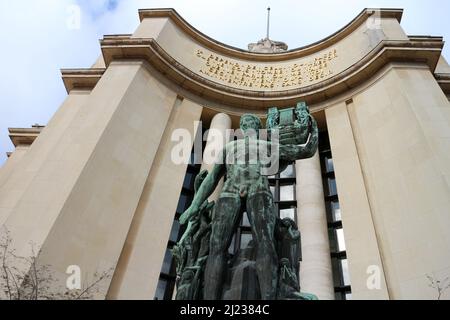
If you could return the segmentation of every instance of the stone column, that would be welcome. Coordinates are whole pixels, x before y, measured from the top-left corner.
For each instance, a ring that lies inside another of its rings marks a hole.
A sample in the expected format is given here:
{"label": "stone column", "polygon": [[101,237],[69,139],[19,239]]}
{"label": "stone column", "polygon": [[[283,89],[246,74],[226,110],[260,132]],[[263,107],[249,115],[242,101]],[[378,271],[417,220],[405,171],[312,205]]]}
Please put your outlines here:
{"label": "stone column", "polygon": [[299,229],[301,233],[302,253],[302,260],[300,270],[300,279],[301,291],[317,295],[320,300],[334,300],[334,287],[328,233],[326,213],[320,163],[318,151],[312,158],[296,161],[296,178],[297,182],[296,189],[298,219]]}
{"label": "stone column", "polygon": [[[13,240],[11,247],[18,255],[28,257],[33,254],[31,242],[41,250],[37,259],[39,266],[47,265],[54,280],[51,290],[57,291],[65,288],[67,266],[78,265],[86,281],[92,281],[96,272],[111,274],[118,261],[145,184],[159,147],[177,96],[175,92],[164,86],[151,74],[142,61],[113,61],[96,86],[79,109],[62,135],[53,138],[58,139],[41,167],[6,220],[5,224]],[[100,283],[94,297],[104,299],[111,280],[109,277]],[[36,149],[39,144],[33,144],[26,156],[31,154],[34,145]],[[23,271],[29,271],[27,264]]]}
{"label": "stone column", "polygon": [[[223,113],[219,113],[213,117],[210,126],[210,131],[208,135],[208,141],[205,147],[204,154],[213,152],[217,155],[224,147],[230,140],[230,136],[226,134],[227,129],[231,129],[232,124],[231,119],[227,114]],[[220,191],[223,185],[223,178],[219,183],[215,191],[209,198],[210,201],[215,200],[219,197]],[[210,173],[214,165],[211,161],[205,162],[205,157],[202,165],[201,170],[208,170]]]}

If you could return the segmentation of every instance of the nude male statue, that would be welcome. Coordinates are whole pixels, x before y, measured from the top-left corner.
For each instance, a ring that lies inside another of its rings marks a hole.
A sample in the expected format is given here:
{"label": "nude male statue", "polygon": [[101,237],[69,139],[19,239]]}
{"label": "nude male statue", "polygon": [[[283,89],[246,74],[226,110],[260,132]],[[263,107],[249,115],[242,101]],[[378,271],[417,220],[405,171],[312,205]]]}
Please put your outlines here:
{"label": "nude male statue", "polygon": [[[250,114],[244,114],[240,120],[240,126],[245,138],[240,140],[229,142],[221,153],[221,160],[216,163],[199,188],[190,207],[186,210],[180,218],[180,222],[184,224],[197,214],[204,201],[212,194],[221,178],[226,174],[226,180],[214,208],[209,254],[205,270],[204,291],[204,300],[211,300],[221,299],[226,263],[227,251],[243,212],[247,212],[256,248],[256,268],[262,300],[276,300],[278,277],[278,259],[274,242],[274,234],[276,215],[267,176],[261,174],[262,165],[260,161],[249,161],[250,155],[259,153],[257,148],[263,146],[270,150],[271,141],[261,140],[253,134],[262,128],[260,118]],[[308,142],[304,145],[283,144],[280,140],[279,149],[279,160],[287,162],[312,157],[316,151],[318,142],[318,129],[315,120],[311,116],[310,136]],[[236,159],[228,164],[226,160],[232,158]]]}

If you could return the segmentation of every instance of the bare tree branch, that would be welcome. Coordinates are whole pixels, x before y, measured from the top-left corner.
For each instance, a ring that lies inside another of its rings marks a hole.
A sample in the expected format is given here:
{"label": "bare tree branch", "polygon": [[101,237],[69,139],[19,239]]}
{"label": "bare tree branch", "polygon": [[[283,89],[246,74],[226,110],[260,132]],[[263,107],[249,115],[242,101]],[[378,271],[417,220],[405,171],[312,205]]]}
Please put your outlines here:
{"label": "bare tree branch", "polygon": [[[16,289],[16,292],[17,300],[20,300],[21,297],[20,290],[18,283],[16,279],[16,278],[13,273],[10,269],[11,268],[7,268],[7,269],[9,272],[11,276],[11,278],[13,281],[14,285]],[[11,295],[12,297],[12,294]]]}
{"label": "bare tree branch", "polygon": [[6,262],[9,244],[10,244],[9,233],[8,231],[5,232],[6,236],[5,243],[0,245],[3,249],[2,262],[2,267],[4,274],[4,279],[6,283],[6,292],[9,299],[10,300],[12,300],[11,289],[7,264]]}
{"label": "bare tree branch", "polygon": [[449,288],[450,288],[450,282],[448,282],[449,278],[450,277],[447,277],[442,281],[436,279],[430,275],[426,274],[425,276],[427,277],[430,282],[429,286],[432,288],[436,289],[437,291],[438,297],[437,295],[437,300],[440,300],[442,296],[443,293]]}
{"label": "bare tree branch", "polygon": [[[62,289],[59,284],[60,279],[55,279],[54,274],[50,265],[42,265],[38,263],[38,258],[40,250],[36,249],[34,244],[30,242],[31,248],[31,257],[23,257],[17,255],[10,245],[12,241],[10,234],[7,230],[0,240],[0,257],[1,261],[0,274],[0,288],[9,300],[20,300],[24,299],[31,300],[45,299],[49,300],[60,299],[86,299],[93,298],[90,294],[98,285],[102,281],[112,276],[113,268],[104,272],[98,277],[98,273],[96,272],[92,283],[86,285],[84,290],[70,290],[66,288]],[[26,268],[22,267],[26,264]]]}
{"label": "bare tree branch", "polygon": [[99,279],[95,281],[95,282],[90,285],[84,290],[76,297],[77,300],[81,299],[81,297],[85,294],[86,294],[95,286],[103,280],[109,277],[110,275],[110,271],[106,271],[105,270],[99,278]]}

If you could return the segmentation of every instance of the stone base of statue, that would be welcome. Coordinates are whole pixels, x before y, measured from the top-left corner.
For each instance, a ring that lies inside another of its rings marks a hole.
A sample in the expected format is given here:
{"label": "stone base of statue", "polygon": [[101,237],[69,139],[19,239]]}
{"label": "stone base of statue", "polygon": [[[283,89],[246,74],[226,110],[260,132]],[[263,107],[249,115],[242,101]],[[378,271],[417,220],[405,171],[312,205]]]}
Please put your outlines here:
{"label": "stone base of statue", "polygon": [[[276,246],[278,250],[279,264],[279,280],[277,292],[277,299],[284,300],[288,299],[299,300],[318,300],[315,295],[300,292],[300,288],[298,276],[299,272],[298,264],[301,256],[300,248],[300,235],[293,220],[286,218],[282,220],[277,220]],[[228,280],[223,293],[223,300],[258,300],[262,298],[259,290],[258,279],[256,268],[254,243],[252,239],[245,249],[239,250],[235,257],[230,262]]]}
{"label": "stone base of statue", "polygon": [[[210,203],[205,205],[200,218],[201,222],[194,223],[179,243],[173,249],[174,256],[177,261],[177,300],[203,300],[202,294],[204,283],[204,270],[207,257],[210,232],[210,216],[213,205]],[[299,277],[299,263],[301,256],[300,234],[294,221],[288,218],[282,220],[277,219],[275,234],[277,252],[279,260],[279,269],[277,293],[277,300],[318,300],[314,294],[300,293]],[[245,249],[239,250],[236,254],[229,257],[226,281],[223,286],[222,300],[260,300],[261,296],[256,268],[254,243],[252,239]]]}
{"label": "stone base of statue", "polygon": [[223,300],[257,300],[261,299],[261,294],[260,296],[254,253],[253,241],[251,241],[246,248],[238,252],[235,257],[231,258],[229,262],[229,271],[227,277],[227,281],[224,287],[223,294]]}

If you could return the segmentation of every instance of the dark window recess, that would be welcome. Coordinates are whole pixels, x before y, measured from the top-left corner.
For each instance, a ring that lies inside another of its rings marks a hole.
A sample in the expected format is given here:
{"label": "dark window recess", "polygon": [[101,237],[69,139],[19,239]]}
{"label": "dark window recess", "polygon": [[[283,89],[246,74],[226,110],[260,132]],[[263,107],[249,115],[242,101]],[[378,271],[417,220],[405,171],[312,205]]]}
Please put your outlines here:
{"label": "dark window recess", "polygon": [[334,165],[329,140],[328,133],[325,131],[320,133],[319,142],[319,150],[324,190],[327,216],[329,238],[335,291],[335,300],[346,300],[351,299],[351,288],[345,242],[337,187],[334,170]]}
{"label": "dark window recess", "polygon": [[184,193],[182,190],[182,193],[181,193],[177,207],[176,213],[181,215],[186,209],[192,201],[193,200],[193,196],[191,194],[187,193]]}
{"label": "dark window recess", "polygon": [[193,190],[194,186],[194,183],[196,175],[194,172],[187,172],[185,178],[183,185],[183,188],[190,190]]}
{"label": "dark window recess", "polygon": [[[274,201],[275,211],[278,217],[283,218],[288,217],[297,222],[296,205],[297,205],[296,198],[296,191],[295,187],[296,181],[295,164],[293,163],[285,167],[287,168],[277,175],[267,177],[269,178],[270,189],[272,193]],[[238,227],[236,232],[233,237],[232,242],[229,248],[229,254],[235,254],[240,249],[245,248],[252,239],[252,234],[246,211],[244,212],[239,226]]]}
{"label": "dark window recess", "polygon": [[176,242],[180,239],[177,238],[179,238],[180,228],[181,226],[178,220],[174,220],[170,234],[169,241]]}
{"label": "dark window recess", "polygon": [[174,214],[174,219],[169,238],[160,273],[160,275],[154,299],[159,300],[172,300],[176,281],[176,266],[171,251],[173,247],[179,240],[185,229],[185,226],[181,226],[178,220],[180,215],[187,209],[193,200],[194,192],[194,183],[196,175],[199,173],[201,165],[193,163],[194,155],[194,150],[192,150],[191,159],[191,163],[188,165],[181,193],[179,199],[176,211]]}
{"label": "dark window recess", "polygon": [[157,288],[156,290],[155,299],[158,300],[163,300],[166,290],[168,282],[167,280],[163,279],[160,278],[158,282]]}
{"label": "dark window recess", "polygon": [[327,219],[329,223],[341,224],[341,214],[339,202],[336,200],[328,200],[327,202],[326,200],[326,205]]}

